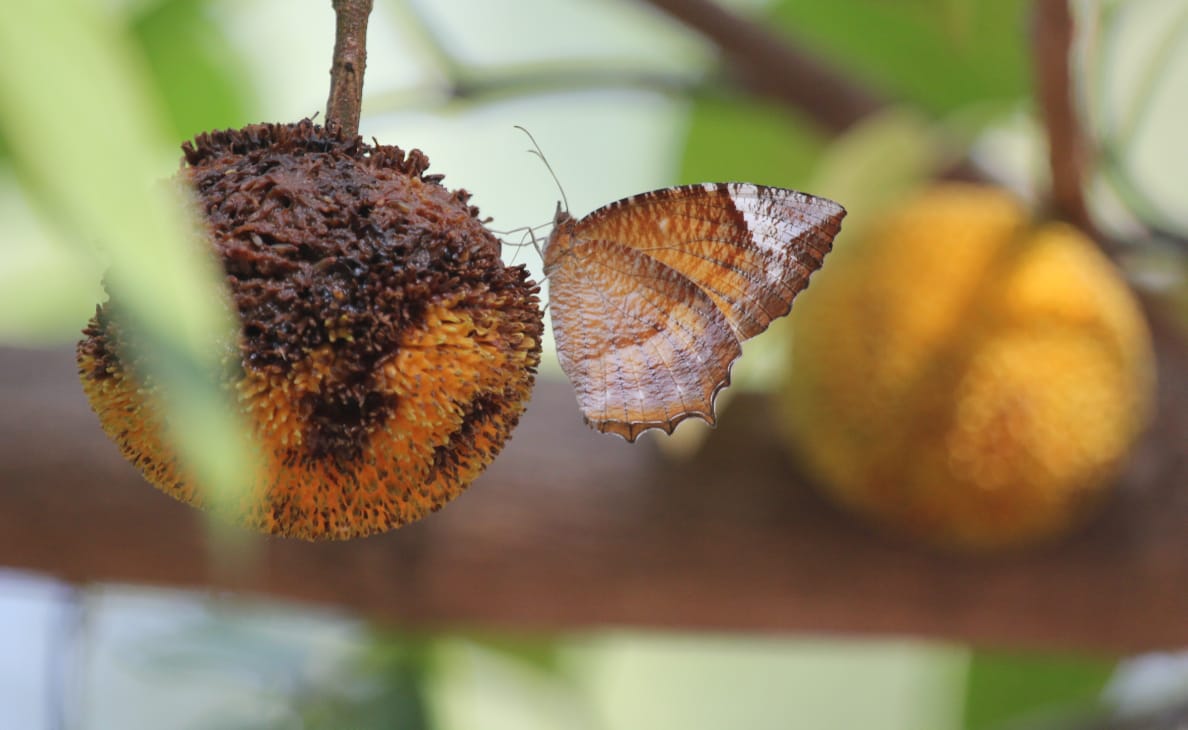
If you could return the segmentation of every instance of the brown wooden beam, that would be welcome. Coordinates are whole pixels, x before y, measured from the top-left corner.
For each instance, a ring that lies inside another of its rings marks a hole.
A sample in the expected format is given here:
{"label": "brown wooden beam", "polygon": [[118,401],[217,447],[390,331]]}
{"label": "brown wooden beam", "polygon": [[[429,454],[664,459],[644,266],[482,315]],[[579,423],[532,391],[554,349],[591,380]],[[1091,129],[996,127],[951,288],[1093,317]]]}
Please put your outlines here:
{"label": "brown wooden beam", "polygon": [[234,572],[212,560],[201,514],[146,486],[101,433],[75,381],[71,352],[0,350],[0,565],[35,570],[80,583],[103,581],[237,591],[345,607],[379,619],[412,626],[477,626],[537,630],[577,630],[611,625],[669,629],[906,635],[1000,645],[1126,652],[1188,645],[1188,353],[1168,338],[1161,338],[1161,413],[1117,493],[1098,520],[1069,540],[1009,557],[973,559],[939,555],[865,530],[803,487],[775,437],[764,398],[736,398],[702,453],[689,462],[669,463],[648,443],[632,446],[583,427],[568,385],[544,381],[507,450],[469,491],[437,515],[392,534],[351,542],[318,544],[250,537],[253,558]]}

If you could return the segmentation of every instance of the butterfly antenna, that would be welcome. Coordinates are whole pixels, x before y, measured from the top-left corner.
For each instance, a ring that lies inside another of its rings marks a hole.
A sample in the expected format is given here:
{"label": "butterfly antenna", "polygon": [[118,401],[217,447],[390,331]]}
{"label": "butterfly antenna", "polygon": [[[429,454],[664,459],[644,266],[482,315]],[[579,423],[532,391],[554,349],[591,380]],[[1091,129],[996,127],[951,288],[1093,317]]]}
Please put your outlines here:
{"label": "butterfly antenna", "polygon": [[[533,226],[523,226],[507,230],[487,229],[492,233],[500,237],[501,245],[515,249],[516,253],[508,264],[514,264],[520,249],[530,246],[534,249],[543,263],[544,258],[543,247],[535,234],[537,230],[555,225],[551,221]],[[504,238],[515,234],[520,234],[520,240],[515,243]]]}
{"label": "butterfly antenna", "polygon": [[[513,254],[510,260],[507,262],[509,266],[514,266],[523,247],[522,244],[515,244],[513,246],[514,250]],[[512,245],[512,244],[506,244],[506,241],[504,245]]]}
{"label": "butterfly antenna", "polygon": [[543,162],[558,188],[564,204],[567,213],[569,208],[566,194],[556,174],[531,133],[525,128],[518,125],[514,125],[516,129],[520,130],[528,137],[532,144],[534,149],[528,151],[536,155]]}
{"label": "butterfly antenna", "polygon": [[[542,262],[544,261],[544,253],[543,248],[538,241],[535,235],[535,229],[530,227],[526,230],[526,235],[530,237],[531,246],[534,248]],[[547,273],[544,277],[547,278]]]}
{"label": "butterfly antenna", "polygon": [[535,245],[535,239],[534,236],[531,243],[527,240],[532,234],[532,227],[524,227],[518,230],[521,234],[520,241],[516,243],[506,242],[502,242],[506,245],[512,247],[515,251],[508,265],[514,265],[519,255],[521,250],[530,245],[539,250]]}
{"label": "butterfly antenna", "polygon": [[[506,230],[491,228],[486,229],[490,232],[498,236],[510,236],[516,234],[522,234],[527,231],[534,231],[554,225],[552,220],[532,226],[521,226]],[[518,245],[527,245],[526,243],[518,244],[514,244],[508,243],[507,245],[515,246]]]}

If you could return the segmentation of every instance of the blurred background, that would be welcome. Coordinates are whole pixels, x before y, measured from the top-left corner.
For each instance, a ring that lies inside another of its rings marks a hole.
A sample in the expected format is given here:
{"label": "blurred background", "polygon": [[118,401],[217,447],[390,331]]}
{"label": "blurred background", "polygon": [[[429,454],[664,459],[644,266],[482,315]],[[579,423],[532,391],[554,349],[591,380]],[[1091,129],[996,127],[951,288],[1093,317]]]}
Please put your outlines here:
{"label": "blurred background", "polygon": [[[473,488],[439,514],[391,534],[345,544],[309,545],[224,531],[145,485],[101,434],[76,381],[71,347],[104,294],[100,280],[112,261],[139,261],[141,287],[166,316],[197,317],[183,297],[199,274],[136,219],[145,183],[176,171],[179,144],[205,130],[306,118],[324,109],[335,16],[325,0],[49,0],[0,10],[0,728],[962,728],[1177,728],[1188,722],[1188,568],[1188,178],[1188,7],[1180,0],[833,0],[375,0],[360,134],[425,153],[450,187],[465,187],[496,230],[547,223],[561,194],[514,124],[533,132],[579,216],[620,197],[676,183],[739,179],[833,196],[851,211],[836,249],[788,319],[747,345],[715,432],[694,423],[634,447],[586,431],[547,342],[540,386],[507,450]],[[542,273],[534,250],[507,245],[504,257]]]}

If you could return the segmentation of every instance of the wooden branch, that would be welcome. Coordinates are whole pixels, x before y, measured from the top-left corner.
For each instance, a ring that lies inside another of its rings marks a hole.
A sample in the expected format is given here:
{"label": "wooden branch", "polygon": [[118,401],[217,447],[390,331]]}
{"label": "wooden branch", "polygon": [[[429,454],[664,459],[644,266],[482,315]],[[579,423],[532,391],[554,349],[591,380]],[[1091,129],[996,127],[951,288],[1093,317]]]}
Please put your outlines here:
{"label": "wooden branch", "polygon": [[841,132],[884,106],[884,101],[849,77],[813,56],[798,49],[778,33],[723,8],[711,0],[646,0],[650,4],[704,36],[718,47],[726,65],[749,91],[770,100],[787,104],[831,131]]}
{"label": "wooden branch", "polygon": [[327,105],[327,125],[339,126],[344,137],[353,139],[358,133],[362,94],[366,61],[366,35],[369,17],[372,10],[373,0],[332,0],[336,18],[336,35],[331,72],[331,84]]}
{"label": "wooden branch", "polygon": [[1069,540],[1013,556],[977,560],[939,555],[866,531],[801,485],[778,442],[764,398],[737,397],[701,454],[689,463],[668,463],[646,443],[634,447],[583,427],[568,384],[543,382],[507,450],[465,495],[420,523],[383,536],[344,543],[316,544],[251,536],[235,571],[212,559],[202,515],[147,486],[101,434],[75,379],[71,352],[0,351],[0,564],[49,573],[73,582],[110,581],[237,591],[346,607],[379,619],[424,627],[465,624],[539,631],[613,625],[660,628],[912,635],[997,645],[1128,652],[1188,645],[1188,350],[1161,334],[1161,413],[1102,518]]}
{"label": "wooden branch", "polygon": [[613,89],[642,90],[686,99],[697,96],[724,95],[727,91],[717,78],[707,79],[644,70],[607,68],[595,60],[588,63],[551,64],[547,67],[532,65],[517,65],[473,71],[463,68],[456,69],[443,84],[403,90],[381,92],[367,95],[369,108],[373,113],[414,109],[423,110],[454,104],[496,101],[502,99],[550,93]]}
{"label": "wooden branch", "polygon": [[1097,237],[1084,195],[1086,174],[1087,146],[1074,97],[1072,71],[1073,20],[1069,0],[1036,0],[1034,8],[1032,41],[1038,100],[1047,133],[1051,179],[1050,203],[1055,214],[1079,227],[1090,235]]}
{"label": "wooden branch", "polygon": [[[886,108],[887,101],[828,63],[796,47],[788,38],[744,17],[723,8],[712,0],[644,0],[714,43],[722,55],[724,64],[738,85],[754,96],[787,106],[797,114],[813,121],[829,132],[840,133],[872,114]],[[938,176],[946,180],[985,181],[985,174],[963,157],[939,172]]]}

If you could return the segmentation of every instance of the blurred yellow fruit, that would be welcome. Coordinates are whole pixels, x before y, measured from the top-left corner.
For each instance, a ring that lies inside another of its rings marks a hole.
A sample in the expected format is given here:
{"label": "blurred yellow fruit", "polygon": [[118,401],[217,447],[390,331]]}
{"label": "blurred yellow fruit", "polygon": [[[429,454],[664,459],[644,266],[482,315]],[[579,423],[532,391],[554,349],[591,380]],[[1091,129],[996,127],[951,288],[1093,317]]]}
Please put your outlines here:
{"label": "blurred yellow fruit", "polygon": [[1113,265],[1076,229],[1054,222],[1033,227],[1021,205],[1009,193],[990,187],[948,183],[922,193],[840,246],[794,308],[792,361],[783,387],[784,417],[795,446],[818,483],[840,503],[889,527],[944,545],[978,549],[1017,545],[1057,534],[1078,522],[1109,486],[1146,421],[1153,399],[1154,367],[1149,335],[1137,302]]}

